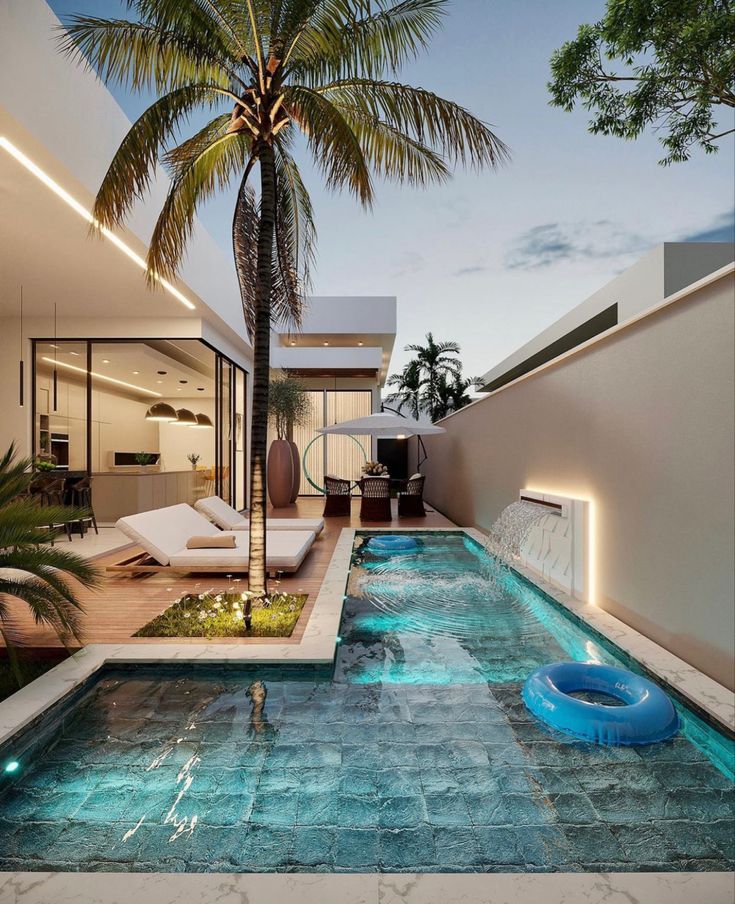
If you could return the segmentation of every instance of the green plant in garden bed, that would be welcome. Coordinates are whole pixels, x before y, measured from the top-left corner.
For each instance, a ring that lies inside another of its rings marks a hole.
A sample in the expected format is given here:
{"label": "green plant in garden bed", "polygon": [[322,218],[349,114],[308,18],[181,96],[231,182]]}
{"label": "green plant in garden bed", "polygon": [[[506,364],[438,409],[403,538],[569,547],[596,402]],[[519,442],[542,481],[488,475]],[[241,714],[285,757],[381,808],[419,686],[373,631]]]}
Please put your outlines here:
{"label": "green plant in garden bed", "polygon": [[272,593],[269,597],[261,598],[249,593],[221,592],[223,593],[188,594],[179,599],[162,613],[142,627],[134,636],[141,637],[285,637],[290,636],[308,597],[304,594]]}

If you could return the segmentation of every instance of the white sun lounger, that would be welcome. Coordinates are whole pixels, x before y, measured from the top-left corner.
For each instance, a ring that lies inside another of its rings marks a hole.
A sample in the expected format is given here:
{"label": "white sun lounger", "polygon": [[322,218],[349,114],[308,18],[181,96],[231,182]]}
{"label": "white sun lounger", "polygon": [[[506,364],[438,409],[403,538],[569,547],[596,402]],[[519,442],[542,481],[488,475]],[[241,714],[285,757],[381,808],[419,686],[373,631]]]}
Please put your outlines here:
{"label": "white sun lounger", "polygon": [[[219,527],[226,531],[236,531],[249,530],[249,519],[217,496],[212,496],[195,501],[195,508]],[[267,531],[312,531],[318,536],[324,528],[324,521],[320,519],[280,518],[267,518]]]}
{"label": "white sun lounger", "polygon": [[[134,557],[121,564],[108,566],[108,570],[137,572],[166,571],[189,572],[193,571],[242,573],[248,571],[249,553],[249,533],[245,531],[232,532],[236,543],[236,548],[186,549],[187,541],[194,536],[223,536],[222,532],[202,515],[185,503],[120,518],[115,527],[144,549],[146,555]],[[314,531],[266,531],[266,568],[272,573],[277,571],[294,572],[299,568],[315,539]]]}

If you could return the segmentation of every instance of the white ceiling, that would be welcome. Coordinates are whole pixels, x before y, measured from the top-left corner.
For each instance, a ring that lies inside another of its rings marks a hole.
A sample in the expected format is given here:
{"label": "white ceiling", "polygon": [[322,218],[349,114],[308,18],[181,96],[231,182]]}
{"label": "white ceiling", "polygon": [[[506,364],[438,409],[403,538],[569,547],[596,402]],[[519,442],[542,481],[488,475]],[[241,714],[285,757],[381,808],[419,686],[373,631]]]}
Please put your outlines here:
{"label": "white ceiling", "polygon": [[[193,340],[166,343],[157,341],[154,346],[146,342],[94,343],[92,362],[93,386],[98,389],[140,401],[155,402],[158,397],[150,393],[159,393],[161,398],[178,400],[182,402],[214,398],[214,353],[201,343]],[[73,381],[86,380],[86,352],[83,345],[58,340],[56,350],[51,343],[37,343],[36,350],[41,370],[50,371],[56,358],[58,373]],[[119,382],[103,379],[107,377]]]}

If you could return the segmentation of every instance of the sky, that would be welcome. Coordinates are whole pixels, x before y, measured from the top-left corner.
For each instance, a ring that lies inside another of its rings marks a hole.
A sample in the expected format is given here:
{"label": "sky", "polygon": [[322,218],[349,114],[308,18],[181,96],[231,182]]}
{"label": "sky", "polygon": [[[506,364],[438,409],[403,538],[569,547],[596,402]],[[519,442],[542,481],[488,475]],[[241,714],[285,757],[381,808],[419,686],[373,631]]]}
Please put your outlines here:
{"label": "sky", "polygon": [[[696,151],[690,161],[666,167],[658,165],[664,151],[651,131],[635,142],[588,134],[585,110],[567,113],[548,104],[549,59],[555,48],[574,36],[579,25],[600,18],[605,3],[592,0],[452,0],[444,26],[424,56],[404,68],[399,79],[456,100],[488,124],[511,149],[511,160],[496,171],[458,171],[447,184],[420,190],[378,182],[374,209],[366,214],[350,196],[327,193],[305,154],[300,159],[317,218],[318,254],[312,289],[314,295],[397,295],[398,332],[391,370],[396,372],[411,357],[402,347],[420,341],[429,329],[437,339],[460,342],[465,375],[480,376],[662,241],[734,241],[735,153],[731,135],[715,156]],[[202,222],[229,256],[233,196],[225,193],[201,211]],[[120,16],[120,0],[50,0],[57,15],[72,13]],[[114,95],[131,119],[140,114],[147,99],[113,88]]]}

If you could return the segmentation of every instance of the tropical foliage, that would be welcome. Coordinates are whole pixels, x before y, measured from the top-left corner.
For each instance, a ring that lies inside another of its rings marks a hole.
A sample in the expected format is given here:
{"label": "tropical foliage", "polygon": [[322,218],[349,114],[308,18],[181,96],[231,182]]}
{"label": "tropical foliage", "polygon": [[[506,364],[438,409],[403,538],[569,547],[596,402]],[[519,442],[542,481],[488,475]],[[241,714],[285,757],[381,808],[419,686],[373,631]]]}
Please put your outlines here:
{"label": "tropical foliage", "polygon": [[99,575],[92,566],[71,551],[52,546],[50,542],[59,532],[58,525],[79,519],[83,512],[65,507],[39,505],[29,492],[34,476],[31,470],[31,460],[17,458],[15,448],[13,444],[0,459],[0,628],[18,684],[24,683],[15,649],[24,641],[12,617],[12,599],[19,600],[27,605],[37,623],[51,626],[65,645],[81,640],[81,620],[82,608],[69,578],[88,588],[96,587]]}
{"label": "tropical foliage", "polygon": [[[687,160],[697,145],[707,153],[716,152],[720,139],[734,131],[731,109],[735,106],[735,5],[729,0],[608,0],[605,15],[598,23],[581,25],[575,39],[564,44],[551,58],[552,81],[549,85],[553,104],[570,112],[578,101],[593,114],[589,124],[590,132],[634,139],[652,124],[665,150],[664,164]],[[717,116],[721,115],[726,125],[718,127]]]}
{"label": "tropical foliage", "polygon": [[[175,276],[194,228],[197,208],[234,179],[239,185],[233,221],[233,246],[245,317],[254,345],[253,405],[251,422],[250,587],[265,593],[265,487],[270,336],[272,320],[289,321],[298,329],[302,299],[314,253],[315,230],[311,202],[293,153],[305,145],[329,189],[349,191],[364,208],[373,205],[375,176],[422,187],[448,179],[454,165],[495,166],[507,156],[506,148],[490,129],[461,106],[424,89],[400,83],[396,77],[401,66],[425,50],[448,8],[447,0],[127,0],[135,21],[75,16],[69,22],[62,50],[93,67],[106,82],[157,93],[158,99],[135,122],[116,153],[96,197],[93,214],[101,227],[118,227],[149,186],[160,159],[172,175],[169,192],[152,235],[147,260],[151,282]],[[187,138],[182,136],[192,115],[204,111],[209,121]],[[258,166],[259,196],[249,183]]]}
{"label": "tropical foliage", "polygon": [[472,399],[468,391],[479,384],[478,378],[463,378],[459,344],[453,341],[437,342],[429,331],[424,345],[418,344],[407,345],[404,350],[415,352],[415,357],[405,365],[402,371],[389,377],[388,384],[394,389],[386,398],[386,402],[406,408],[415,419],[425,412],[433,422],[470,403]]}
{"label": "tropical foliage", "polygon": [[271,380],[269,385],[268,408],[269,416],[275,428],[278,439],[287,439],[293,427],[305,423],[311,410],[309,394],[304,384],[296,378],[291,376],[281,376]]}

